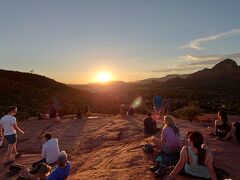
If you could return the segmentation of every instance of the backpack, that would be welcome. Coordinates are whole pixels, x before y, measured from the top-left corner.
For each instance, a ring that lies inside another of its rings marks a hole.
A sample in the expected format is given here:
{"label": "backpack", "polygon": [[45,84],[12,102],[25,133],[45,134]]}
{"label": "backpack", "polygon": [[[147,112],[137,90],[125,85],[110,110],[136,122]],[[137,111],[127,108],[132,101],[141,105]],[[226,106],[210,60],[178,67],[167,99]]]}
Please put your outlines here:
{"label": "backpack", "polygon": [[150,144],[145,144],[142,148],[144,152],[148,153],[152,153],[153,151],[153,146]]}
{"label": "backpack", "polygon": [[156,159],[156,163],[160,163],[165,165],[168,166],[173,166],[177,164],[179,160],[180,156],[180,152],[178,152],[171,154],[167,154],[161,151],[157,154]]}

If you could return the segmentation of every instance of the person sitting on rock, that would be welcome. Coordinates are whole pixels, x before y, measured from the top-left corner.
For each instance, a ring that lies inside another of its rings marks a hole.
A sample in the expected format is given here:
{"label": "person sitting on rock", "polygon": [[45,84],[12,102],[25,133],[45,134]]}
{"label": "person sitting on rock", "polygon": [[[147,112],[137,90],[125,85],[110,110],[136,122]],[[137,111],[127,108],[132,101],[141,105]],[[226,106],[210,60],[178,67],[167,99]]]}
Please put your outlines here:
{"label": "person sitting on rock", "polygon": [[127,112],[127,115],[130,116],[134,116],[134,108],[131,106],[130,106]]}
{"label": "person sitting on rock", "polygon": [[58,114],[54,107],[52,107],[50,111],[50,118],[54,118],[58,117]]}
{"label": "person sitting on rock", "polygon": [[67,178],[69,175],[71,166],[66,153],[67,152],[63,151],[58,155],[57,162],[57,166],[52,170],[50,174],[46,179],[47,180],[63,180],[67,179]]}
{"label": "person sitting on rock", "polygon": [[164,116],[164,126],[162,130],[162,132],[160,136],[160,139],[155,137],[152,139],[153,143],[157,145],[160,149],[162,151],[167,154],[172,154],[180,151],[180,132],[179,128],[175,125],[174,118],[170,115],[166,115],[168,116]]}
{"label": "person sitting on rock", "polygon": [[83,117],[82,111],[81,108],[78,108],[76,115],[77,113],[77,119],[82,119]]}
{"label": "person sitting on rock", "polygon": [[219,139],[223,140],[228,133],[230,131],[232,126],[228,119],[227,113],[224,111],[222,110],[218,112],[218,118],[220,119],[216,120],[215,119],[214,128],[210,128],[209,126],[208,130],[214,135],[216,135]]}
{"label": "person sitting on rock", "polygon": [[144,119],[144,133],[147,134],[155,134],[161,130],[158,128],[157,129],[156,120],[152,118],[152,113],[149,112],[148,115],[148,117]]}
{"label": "person sitting on rock", "polygon": [[184,146],[181,151],[180,156],[179,162],[178,163],[170,174],[166,179],[174,179],[178,173],[185,174],[200,178],[208,179],[217,180],[213,165],[213,157],[211,153],[206,147],[207,146],[203,144],[204,141],[203,136],[200,132],[196,131],[192,132],[189,132],[187,135],[188,141],[190,146]]}
{"label": "person sitting on rock", "polygon": [[41,160],[37,161],[38,162],[33,163],[32,167],[35,168],[38,164],[43,163],[48,163],[46,164],[50,165],[54,164],[57,160],[57,158],[59,154],[60,150],[59,151],[58,139],[56,138],[52,138],[51,134],[45,134],[45,142],[42,147]]}
{"label": "person sitting on rock", "polygon": [[43,120],[48,118],[50,116],[48,114],[40,113],[38,113],[38,120]]}
{"label": "person sitting on rock", "polygon": [[44,180],[48,177],[50,173],[52,168],[50,167],[52,166],[50,166],[45,163],[41,163],[40,162],[39,167],[36,172],[32,173],[27,167],[22,171],[20,176],[16,179],[19,180]]}
{"label": "person sitting on rock", "polygon": [[87,117],[89,116],[90,110],[89,105],[87,104],[85,104],[84,111],[84,116]]}
{"label": "person sitting on rock", "polygon": [[121,104],[120,107],[120,115],[125,116],[126,114],[126,108],[124,104]]}
{"label": "person sitting on rock", "polygon": [[224,111],[220,111],[218,114],[219,120],[216,120],[215,123],[215,134],[220,138],[224,138],[230,130],[231,128],[231,124],[228,119],[227,113]]}

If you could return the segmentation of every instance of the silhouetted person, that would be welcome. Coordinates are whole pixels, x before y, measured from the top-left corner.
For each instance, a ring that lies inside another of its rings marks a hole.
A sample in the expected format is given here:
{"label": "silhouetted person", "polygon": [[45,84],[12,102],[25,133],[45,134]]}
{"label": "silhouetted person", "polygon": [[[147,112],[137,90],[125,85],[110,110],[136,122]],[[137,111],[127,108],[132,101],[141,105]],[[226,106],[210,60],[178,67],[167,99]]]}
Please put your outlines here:
{"label": "silhouetted person", "polygon": [[87,117],[88,117],[88,116],[90,109],[88,104],[85,104],[84,111],[84,116]]}
{"label": "silhouetted person", "polygon": [[134,116],[134,108],[131,106],[130,106],[127,112],[127,115],[130,116]]}
{"label": "silhouetted person", "polygon": [[78,108],[76,115],[77,113],[77,119],[82,119],[83,118],[83,114],[81,108]]}
{"label": "silhouetted person", "polygon": [[58,114],[54,107],[52,107],[50,111],[50,118],[55,118],[59,115]]}
{"label": "silhouetted person", "polygon": [[157,128],[156,122],[152,117],[152,113],[149,112],[148,115],[148,117],[144,119],[144,133],[147,134],[155,134],[161,130],[158,128]]}
{"label": "silhouetted person", "polygon": [[126,108],[124,104],[123,103],[120,107],[120,115],[126,115]]}

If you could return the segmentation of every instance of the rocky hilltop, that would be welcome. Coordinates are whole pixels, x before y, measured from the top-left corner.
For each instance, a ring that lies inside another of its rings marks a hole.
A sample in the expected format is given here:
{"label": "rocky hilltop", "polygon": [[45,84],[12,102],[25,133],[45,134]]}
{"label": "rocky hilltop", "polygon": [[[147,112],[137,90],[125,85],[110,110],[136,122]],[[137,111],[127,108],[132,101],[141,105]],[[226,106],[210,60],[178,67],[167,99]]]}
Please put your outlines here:
{"label": "rocky hilltop", "polygon": [[225,59],[227,60],[224,60],[215,65],[212,69],[208,69],[206,68],[202,70],[195,73],[189,75],[187,79],[203,79],[207,80],[211,79],[215,80],[220,79],[226,80],[224,79],[235,80],[240,79],[240,68],[234,60],[230,59]]}

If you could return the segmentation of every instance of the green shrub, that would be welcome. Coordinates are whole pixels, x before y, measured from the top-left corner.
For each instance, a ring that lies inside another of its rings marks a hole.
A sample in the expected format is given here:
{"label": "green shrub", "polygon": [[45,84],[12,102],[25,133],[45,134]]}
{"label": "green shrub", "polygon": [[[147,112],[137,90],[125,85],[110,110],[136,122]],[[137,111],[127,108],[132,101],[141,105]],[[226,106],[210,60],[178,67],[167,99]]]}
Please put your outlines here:
{"label": "green shrub", "polygon": [[173,115],[178,118],[183,119],[185,119],[191,121],[195,119],[196,117],[197,116],[202,114],[203,112],[203,110],[198,107],[191,105],[184,107],[180,109],[174,111]]}

